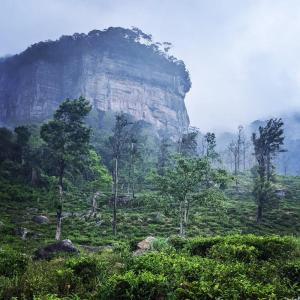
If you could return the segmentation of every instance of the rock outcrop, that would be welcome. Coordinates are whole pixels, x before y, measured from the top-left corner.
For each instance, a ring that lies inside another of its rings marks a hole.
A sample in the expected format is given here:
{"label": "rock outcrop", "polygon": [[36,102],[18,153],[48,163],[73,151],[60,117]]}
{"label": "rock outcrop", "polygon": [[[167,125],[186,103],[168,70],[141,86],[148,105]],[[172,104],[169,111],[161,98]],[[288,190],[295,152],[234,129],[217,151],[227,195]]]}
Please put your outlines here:
{"label": "rock outcrop", "polygon": [[51,116],[61,101],[67,98],[76,98],[82,95],[92,103],[94,122],[101,112],[124,112],[133,116],[137,120],[142,120],[153,125],[158,130],[167,129],[175,134],[184,130],[190,125],[184,101],[185,95],[189,90],[191,85],[188,73],[183,62],[168,55],[169,43],[153,43],[151,37],[136,29],[110,28],[103,31],[94,30],[87,34],[75,34],[71,36],[62,36],[59,40],[36,43],[20,54],[4,59],[0,64],[0,124],[11,126],[20,124],[44,121]]}
{"label": "rock outcrop", "polygon": [[36,215],[38,216],[34,216],[32,219],[32,221],[38,224],[49,224],[50,222],[48,217],[41,215]]}
{"label": "rock outcrop", "polygon": [[38,259],[48,259],[52,257],[54,255],[58,253],[79,253],[79,250],[75,247],[71,241],[67,239],[68,240],[62,240],[39,249],[35,252],[35,257]]}
{"label": "rock outcrop", "polygon": [[148,236],[148,237],[141,241],[137,244],[137,251],[136,249],[133,253],[133,255],[138,256],[143,254],[148,251],[152,249],[153,245],[153,244],[156,240],[156,238],[152,236]]}

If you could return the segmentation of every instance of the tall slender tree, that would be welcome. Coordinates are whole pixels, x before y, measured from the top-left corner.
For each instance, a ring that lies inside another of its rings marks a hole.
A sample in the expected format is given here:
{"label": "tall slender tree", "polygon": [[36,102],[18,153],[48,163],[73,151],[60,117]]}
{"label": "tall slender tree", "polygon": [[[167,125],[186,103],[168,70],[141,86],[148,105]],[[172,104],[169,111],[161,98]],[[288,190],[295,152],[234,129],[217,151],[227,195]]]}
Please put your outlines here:
{"label": "tall slender tree", "polygon": [[271,119],[267,121],[266,126],[260,126],[258,130],[258,134],[253,133],[252,139],[254,147],[256,162],[257,160],[257,175],[255,179],[254,192],[255,197],[257,202],[257,220],[258,224],[261,221],[263,213],[263,209],[268,200],[270,200],[272,195],[272,189],[271,182],[273,179],[273,171],[275,167],[272,163],[273,159],[281,152],[285,151],[282,147],[284,143],[284,133],[283,126],[284,124],[281,119]]}
{"label": "tall slender tree", "polygon": [[116,114],[115,125],[113,129],[113,135],[109,139],[109,143],[111,147],[112,151],[112,157],[114,162],[113,181],[114,192],[113,207],[113,221],[112,226],[114,236],[117,234],[117,212],[118,190],[118,185],[119,165],[119,161],[123,153],[123,151],[129,139],[129,133],[128,126],[131,124],[128,119],[124,113]]}
{"label": "tall slender tree", "polygon": [[89,144],[91,129],[85,125],[85,118],[91,110],[91,106],[88,101],[81,97],[78,99],[66,99],[59,107],[55,113],[53,119],[47,123],[42,125],[40,133],[42,139],[46,142],[47,146],[51,152],[56,173],[58,177],[59,197],[57,208],[57,223],[55,239],[60,241],[61,237],[64,186],[64,179],[67,168],[72,167],[76,167],[80,161],[81,156],[88,154]]}

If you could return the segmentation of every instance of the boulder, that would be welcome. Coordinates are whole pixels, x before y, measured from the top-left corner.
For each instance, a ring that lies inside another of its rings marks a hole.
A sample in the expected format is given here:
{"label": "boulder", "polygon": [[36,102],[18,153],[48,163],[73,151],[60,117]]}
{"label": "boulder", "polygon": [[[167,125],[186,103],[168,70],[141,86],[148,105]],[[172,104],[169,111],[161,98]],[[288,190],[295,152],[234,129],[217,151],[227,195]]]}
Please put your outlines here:
{"label": "boulder", "polygon": [[54,254],[61,253],[79,253],[79,251],[73,244],[70,240],[66,239],[66,240],[59,241],[55,243],[51,244],[39,249],[35,252],[35,257],[38,259],[50,259]]}
{"label": "boulder", "polygon": [[19,227],[14,230],[14,231],[16,235],[21,237],[22,240],[26,240],[29,233],[29,232],[26,228],[22,227]]}
{"label": "boulder", "polygon": [[148,236],[147,238],[137,244],[137,250],[132,253],[135,255],[141,255],[148,251],[152,249],[154,241],[156,240],[156,238],[152,236]]}
{"label": "boulder", "polygon": [[48,218],[49,217],[47,217],[43,215],[36,215],[38,216],[34,216],[32,219],[32,221],[38,224],[49,224],[50,222]]}

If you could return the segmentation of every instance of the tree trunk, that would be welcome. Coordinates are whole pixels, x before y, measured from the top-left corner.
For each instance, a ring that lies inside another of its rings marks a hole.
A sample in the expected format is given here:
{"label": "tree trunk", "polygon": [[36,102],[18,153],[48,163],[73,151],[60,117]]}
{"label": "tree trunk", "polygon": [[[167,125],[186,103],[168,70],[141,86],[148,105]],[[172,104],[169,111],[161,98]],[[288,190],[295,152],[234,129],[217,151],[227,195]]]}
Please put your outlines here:
{"label": "tree trunk", "polygon": [[59,189],[60,198],[60,202],[57,208],[57,218],[56,231],[55,238],[56,240],[60,240],[61,239],[62,221],[62,209],[63,197],[63,193],[62,180],[60,180]]}
{"label": "tree trunk", "polygon": [[132,166],[132,197],[134,200],[135,196],[135,181],[134,178],[135,180],[134,175],[134,163]]}
{"label": "tree trunk", "polygon": [[261,200],[259,200],[257,210],[257,224],[259,224],[261,222],[262,218],[262,214],[263,210]]}
{"label": "tree trunk", "polygon": [[270,181],[271,177],[271,158],[269,152],[267,155],[267,181]]}
{"label": "tree trunk", "polygon": [[61,161],[60,165],[59,180],[59,203],[57,209],[57,218],[56,231],[55,238],[56,240],[60,240],[61,239],[62,223],[62,216],[63,198],[63,180],[65,165],[64,166],[64,161]]}
{"label": "tree trunk", "polygon": [[183,215],[184,220],[183,225],[184,223],[184,234],[185,236],[185,232],[187,228],[188,222],[189,205],[189,200],[188,202],[185,198],[184,205],[184,217]]}
{"label": "tree trunk", "polygon": [[37,171],[33,166],[31,169],[31,184],[32,186],[36,186],[36,185],[38,178]]}
{"label": "tree trunk", "polygon": [[116,224],[117,226],[117,207],[118,189],[118,160],[119,159],[115,158],[115,168],[114,185],[114,194],[113,211],[113,235],[116,235],[117,231]]}
{"label": "tree trunk", "polygon": [[183,201],[180,201],[179,211],[180,221],[180,236],[183,237],[185,236],[184,219],[184,211],[183,207],[184,203]]}
{"label": "tree trunk", "polygon": [[96,193],[94,193],[92,200],[92,207],[91,212],[89,218],[93,217],[94,219],[97,215],[97,200],[96,202],[97,197],[101,194],[100,193],[98,190]]}

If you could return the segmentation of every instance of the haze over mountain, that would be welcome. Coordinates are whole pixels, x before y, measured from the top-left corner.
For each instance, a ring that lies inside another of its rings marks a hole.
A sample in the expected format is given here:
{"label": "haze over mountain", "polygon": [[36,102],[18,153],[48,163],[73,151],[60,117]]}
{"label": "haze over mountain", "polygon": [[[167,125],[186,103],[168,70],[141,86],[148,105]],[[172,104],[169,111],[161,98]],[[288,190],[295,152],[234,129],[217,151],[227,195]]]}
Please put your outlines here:
{"label": "haze over mountain", "polygon": [[184,60],[191,75],[193,86],[187,97],[186,103],[192,124],[204,131],[217,129],[218,131],[233,130],[240,124],[248,124],[257,119],[263,119],[269,116],[300,110],[299,66],[298,57],[300,45],[297,37],[300,33],[300,3],[296,0],[285,1],[259,0],[231,0],[221,1],[217,0],[207,1],[200,0],[182,1],[158,1],[116,0],[112,1],[94,0],[85,1],[77,0],[46,0],[42,2],[35,0],[27,0],[25,6],[23,1],[13,0],[2,0],[1,4],[0,17],[0,55],[20,53],[29,45],[42,40],[57,39],[63,34],[72,34],[76,32],[88,32],[96,28],[103,29],[112,26],[121,26],[127,28],[134,26],[141,28],[144,32],[153,34],[155,40],[172,42],[174,55]]}

